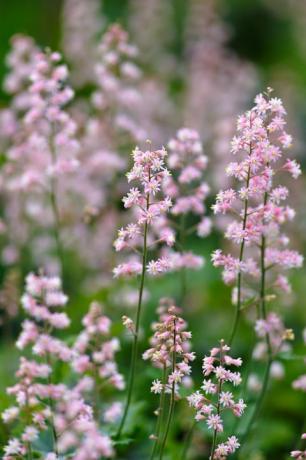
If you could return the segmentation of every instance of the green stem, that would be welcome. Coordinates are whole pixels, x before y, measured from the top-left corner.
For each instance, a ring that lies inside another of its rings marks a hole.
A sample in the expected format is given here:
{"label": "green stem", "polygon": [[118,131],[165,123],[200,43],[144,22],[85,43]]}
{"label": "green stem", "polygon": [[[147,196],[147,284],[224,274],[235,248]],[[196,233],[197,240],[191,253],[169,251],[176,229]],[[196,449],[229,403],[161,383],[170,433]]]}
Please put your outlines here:
{"label": "green stem", "polygon": [[[26,410],[26,414],[27,424],[30,425],[31,423],[31,417],[29,411],[29,403],[28,392],[26,389],[26,402],[25,406]],[[27,456],[29,460],[33,460],[33,456],[31,442],[27,442],[27,450],[28,450],[27,454],[28,454]]]}
{"label": "green stem", "polygon": [[[60,266],[60,271],[63,278],[64,275],[64,261],[63,250],[60,233],[60,218],[57,200],[56,195],[56,185],[55,178],[51,175],[50,184],[50,193],[49,191],[52,212],[53,216],[53,231],[55,243],[56,244],[57,254]],[[54,144],[55,126],[52,127],[52,132],[49,139],[49,144],[51,155],[52,166],[55,166],[57,158],[56,150]]]}
{"label": "green stem", "polygon": [[[187,275],[186,268],[184,267],[180,270],[181,286],[181,290],[180,294],[179,305],[184,305],[187,289]],[[185,215],[183,214],[180,219],[179,233],[180,247],[180,252],[182,255],[184,249],[186,233],[185,235]]]}
{"label": "green stem", "polygon": [[57,254],[60,266],[60,271],[63,278],[64,272],[64,262],[63,249],[61,241],[60,232],[60,219],[56,196],[54,179],[51,179],[51,185],[50,196],[51,208],[52,210],[54,223],[53,224],[53,230],[54,238],[56,246]]}
{"label": "green stem", "polygon": [[[215,428],[214,432],[212,445],[210,457],[210,460],[213,460],[214,458],[215,451],[216,447],[217,435],[217,431]],[[217,415],[220,415],[220,411],[221,407],[220,402],[220,396],[222,388],[222,380],[219,380],[218,387],[218,393],[217,411]],[[221,359],[220,360],[220,365],[222,365],[222,352],[220,352]]]}
{"label": "green stem", "polygon": [[98,382],[99,378],[98,370],[96,366],[94,366],[94,402],[93,406],[95,419],[96,419],[97,423],[99,423],[100,413],[99,407],[100,405],[100,395]]}
{"label": "green stem", "polygon": [[157,451],[160,441],[160,434],[163,418],[164,410],[165,394],[166,376],[167,378],[166,367],[164,363],[163,370],[163,374],[162,383],[163,387],[161,392],[159,405],[157,422],[155,432],[155,439],[153,449],[151,455],[150,460],[153,460]]}
{"label": "green stem", "polygon": [[31,444],[30,442],[27,443],[28,451],[28,458],[29,460],[33,460],[33,456]]}
{"label": "green stem", "polygon": [[[52,433],[53,441],[53,448],[56,455],[57,456],[59,455],[58,450],[57,444],[58,440],[57,432],[56,432],[54,420],[54,406],[52,398],[50,396],[49,401],[49,406],[51,411],[50,424]],[[52,368],[49,354],[47,354],[46,358],[47,364],[48,366]],[[47,378],[48,384],[49,387],[52,384],[50,375],[49,374]]]}
{"label": "green stem", "polygon": [[[241,302],[242,280],[242,274],[240,270],[239,271],[237,281],[237,299],[235,315],[233,324],[232,329],[228,343],[230,347],[231,346],[237,331],[238,326],[240,318],[241,308]],[[242,229],[243,231],[246,229],[248,210],[248,199],[246,199],[244,205],[244,209]],[[245,239],[243,238],[240,248],[239,259],[240,264],[243,259],[245,244]],[[247,175],[246,188],[250,187],[249,186],[251,170],[249,165]],[[251,144],[250,146],[250,155],[251,153]]]}
{"label": "green stem", "polygon": [[[159,460],[162,460],[165,447],[170,427],[172,419],[174,409],[175,401],[175,381],[172,382],[170,404],[167,421],[166,424],[164,436],[162,442],[160,451]],[[172,372],[176,371],[175,370],[176,364],[176,321],[174,318],[174,332],[173,343],[172,364]]]}
{"label": "green stem", "polygon": [[187,433],[185,438],[184,443],[183,449],[181,455],[181,460],[185,460],[191,443],[194,432],[196,425],[196,420],[194,420]]}
{"label": "green stem", "polygon": [[[146,269],[147,253],[147,241],[148,225],[146,221],[144,228],[143,256],[142,259],[142,269],[139,292],[138,303],[136,317],[135,332],[133,341],[130,371],[127,395],[127,399],[123,416],[117,433],[115,438],[120,438],[128,413],[131,401],[134,385],[135,373],[138,351],[139,331],[141,311],[145,278]],[[149,196],[147,196],[147,210],[149,206]]]}
{"label": "green stem", "polygon": [[[251,418],[248,424],[243,437],[243,442],[247,439],[258,416],[265,396],[267,391],[269,380],[270,374],[270,370],[273,359],[273,351],[271,345],[270,338],[267,332],[265,338],[266,340],[268,357],[261,390],[259,395]],[[266,238],[263,234],[261,239],[260,254],[261,275],[260,298],[260,310],[261,316],[265,321],[267,316],[266,307],[266,269],[265,262],[266,242]],[[266,205],[268,197],[268,193],[265,193],[264,200],[264,206]]]}

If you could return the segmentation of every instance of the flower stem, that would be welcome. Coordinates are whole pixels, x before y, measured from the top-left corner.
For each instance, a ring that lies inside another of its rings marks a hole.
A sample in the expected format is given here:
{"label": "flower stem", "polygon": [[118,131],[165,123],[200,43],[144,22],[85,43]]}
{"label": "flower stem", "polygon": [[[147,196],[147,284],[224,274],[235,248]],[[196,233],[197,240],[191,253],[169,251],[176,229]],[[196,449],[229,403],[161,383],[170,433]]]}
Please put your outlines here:
{"label": "flower stem", "polygon": [[[56,247],[58,259],[60,266],[60,272],[62,277],[64,277],[64,262],[63,249],[60,234],[60,218],[57,200],[56,195],[56,184],[54,176],[51,176],[50,181],[50,191],[49,193],[53,218],[53,231]],[[53,168],[56,164],[57,156],[56,149],[54,143],[55,130],[55,126],[52,126],[52,132],[50,136],[49,143],[51,155],[51,160]]]}
{"label": "flower stem", "polygon": [[165,396],[166,374],[166,366],[164,363],[163,370],[163,377],[162,382],[163,388],[160,397],[160,401],[158,411],[158,415],[155,433],[155,440],[153,449],[151,455],[150,460],[153,460],[157,451],[160,441],[160,434],[163,418],[164,408]]}
{"label": "flower stem", "polygon": [[183,448],[181,455],[181,460],[185,460],[191,443],[196,425],[196,420],[194,420],[187,433],[185,437]]}
{"label": "flower stem", "polygon": [[[162,460],[164,451],[172,419],[175,402],[175,382],[174,378],[172,383],[171,390],[171,395],[170,404],[167,421],[166,424],[164,436],[162,442],[159,458],[159,460]],[[176,321],[174,318],[174,332],[173,343],[172,364],[172,372],[174,373],[176,365]]]}
{"label": "flower stem", "polygon": [[[58,450],[57,446],[58,438],[54,422],[54,406],[53,401],[51,397],[49,397],[49,406],[51,411],[50,424],[52,433],[53,441],[53,448],[56,455],[57,457],[58,455]],[[46,356],[46,361],[48,366],[52,368],[51,363],[49,352]],[[52,383],[50,375],[49,374],[47,378],[48,383],[48,387],[52,385]]]}
{"label": "flower stem", "polygon": [[[232,329],[228,343],[230,347],[231,346],[237,331],[238,326],[240,318],[241,308],[241,301],[242,279],[242,274],[240,268],[239,269],[237,281],[237,299],[235,315],[234,321]],[[244,209],[242,227],[243,232],[245,231],[247,222],[248,208],[248,204],[249,202],[247,198],[244,204]],[[245,244],[245,238],[243,237],[240,248],[239,259],[240,264],[243,260]],[[246,188],[250,187],[249,186],[251,171],[249,165],[248,170],[246,184]],[[250,155],[251,153],[251,145],[250,147]]]}
{"label": "flower stem", "polygon": [[[222,388],[222,380],[220,379],[218,383],[217,396],[218,396],[217,407],[217,415],[219,416],[221,411],[220,396]],[[214,460],[214,456],[216,448],[217,434],[217,429],[215,429],[214,432],[212,445],[210,457],[210,460]],[[223,341],[221,341],[220,348],[220,364],[222,367],[223,360],[222,349],[223,345]]]}
{"label": "flower stem", "polygon": [[[262,385],[261,391],[256,402],[255,408],[243,436],[243,441],[245,441],[249,435],[253,426],[253,425],[257,418],[261,408],[268,386],[270,374],[270,370],[273,359],[273,353],[270,340],[269,333],[266,333],[265,340],[266,338],[267,351],[268,357]],[[265,260],[266,242],[266,238],[263,234],[261,239],[260,254],[261,275],[260,298],[260,310],[261,316],[265,321],[267,316],[266,309],[266,297],[265,293],[266,289],[266,273]],[[266,205],[268,196],[265,192],[264,205]]]}
{"label": "flower stem", "polygon": [[[130,371],[128,386],[127,397],[126,403],[124,411],[116,437],[117,439],[120,438],[128,413],[131,401],[134,385],[135,374],[138,351],[139,332],[141,311],[145,278],[146,269],[147,253],[147,242],[148,224],[146,221],[144,228],[143,252],[142,263],[142,269],[139,292],[138,303],[136,317],[135,331],[132,348],[132,353]],[[147,209],[149,205],[149,197],[147,197]]]}
{"label": "flower stem", "polygon": [[63,249],[61,241],[60,232],[60,218],[59,213],[56,196],[55,186],[55,182],[52,177],[51,182],[50,199],[53,216],[53,231],[56,248],[58,259],[60,266],[60,271],[62,278],[64,275],[64,260]]}
{"label": "flower stem", "polygon": [[[182,267],[180,271],[181,285],[181,290],[180,295],[179,304],[183,306],[184,305],[187,289],[187,275],[186,268]],[[186,233],[185,230],[185,221],[186,219],[184,214],[182,214],[180,220],[179,230],[180,250],[181,256],[183,253],[183,249],[184,251]]]}
{"label": "flower stem", "polygon": [[27,443],[28,451],[28,458],[29,460],[33,460],[33,456],[31,444],[30,442]]}

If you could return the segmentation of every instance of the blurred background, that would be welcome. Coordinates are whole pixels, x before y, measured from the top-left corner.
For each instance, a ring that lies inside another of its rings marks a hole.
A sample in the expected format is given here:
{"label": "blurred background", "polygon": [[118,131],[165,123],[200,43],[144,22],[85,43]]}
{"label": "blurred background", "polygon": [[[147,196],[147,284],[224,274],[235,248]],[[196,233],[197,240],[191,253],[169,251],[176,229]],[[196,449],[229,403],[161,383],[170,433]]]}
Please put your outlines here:
{"label": "blurred background", "polygon": [[[288,130],[294,137],[294,155],[306,170],[306,0],[188,0],[105,0],[96,3],[100,9],[90,20],[84,16],[79,19],[79,29],[72,30],[70,13],[73,9],[73,2],[60,0],[11,0],[0,4],[0,80],[4,81],[7,72],[6,57],[9,51],[11,37],[16,34],[30,35],[39,46],[62,51],[72,71],[72,79],[77,97],[85,97],[91,90],[91,84],[84,70],[90,71],[90,65],[83,56],[75,55],[73,44],[75,40],[86,41],[91,30],[99,37],[112,22],[118,22],[129,32],[131,42],[140,47],[139,65],[159,89],[157,124],[150,132],[154,143],[165,144],[178,128],[185,125],[199,130],[213,169],[211,183],[213,194],[225,185],[224,168],[229,161],[229,141],[233,134],[237,115],[250,106],[255,94],[269,86],[275,89],[275,95],[282,98],[288,113]],[[284,374],[272,383],[263,408],[263,414],[245,458],[256,460],[289,458],[288,452],[298,446],[304,423],[306,403],[303,393],[292,390],[292,381],[304,372],[303,356],[305,352],[302,334],[305,326],[306,296],[305,286],[306,268],[291,274],[293,293],[289,299],[281,299],[276,302],[276,309],[281,308],[285,318],[286,325],[294,330],[296,338],[293,346],[295,359],[283,359]],[[188,275],[188,296],[186,315],[193,333],[193,343],[198,356],[204,355],[216,340],[226,335],[233,314],[230,289],[223,285],[219,272],[210,265],[210,252],[223,245],[221,231],[216,231],[203,242],[193,237],[188,240],[189,247],[206,258],[207,262],[203,270]],[[107,302],[115,323],[115,330],[120,331],[121,299],[109,293],[108,288],[96,289],[94,293],[79,288],[85,272],[77,266],[69,250],[66,255],[69,274],[67,284],[72,307],[70,313],[73,319],[71,335],[79,330],[80,320],[92,298]],[[9,403],[4,388],[13,382],[18,354],[13,346],[20,327],[20,315],[16,314],[7,322],[3,320],[0,341],[0,410]],[[3,256],[0,268],[0,303],[3,311],[8,300],[17,307],[24,276],[28,271],[37,268],[33,259],[27,255],[17,262],[8,263]],[[296,223],[290,230],[295,248],[306,254],[306,179],[301,177],[291,190],[291,201],[297,211]],[[160,296],[176,294],[177,279],[172,275],[150,283],[147,289],[152,292],[145,315],[146,328],[154,317],[154,309]],[[235,354],[247,357],[247,345],[253,329],[246,319],[241,327]],[[0,95],[0,110],[9,103],[11,97],[1,86]],[[179,429],[172,447],[175,457],[182,434]],[[122,369],[126,369],[129,353],[124,351],[120,356]],[[200,429],[195,436],[195,444],[201,450],[203,434]],[[138,389],[139,393],[147,392],[151,376],[149,372],[145,383]],[[7,439],[6,427],[0,426],[0,445]],[[141,446],[139,451],[131,452],[127,458],[141,458]],[[149,88],[147,102],[151,104],[155,93]],[[183,416],[189,417],[188,407],[180,409]],[[153,399],[146,411],[149,415],[155,403]],[[196,371],[200,382],[200,366]],[[1,160],[6,151],[1,151]]]}

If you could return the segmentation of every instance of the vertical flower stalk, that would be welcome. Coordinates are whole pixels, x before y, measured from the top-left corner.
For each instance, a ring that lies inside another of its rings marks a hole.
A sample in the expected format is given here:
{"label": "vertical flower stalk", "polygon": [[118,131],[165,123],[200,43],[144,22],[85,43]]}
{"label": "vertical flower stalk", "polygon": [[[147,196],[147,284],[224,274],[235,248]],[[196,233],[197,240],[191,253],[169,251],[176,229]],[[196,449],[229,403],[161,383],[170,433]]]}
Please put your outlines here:
{"label": "vertical flower stalk", "polygon": [[[300,175],[300,168],[295,160],[282,161],[283,151],[291,146],[292,138],[284,129],[286,122],[284,118],[286,113],[280,99],[270,97],[271,90],[269,88],[267,94],[259,94],[255,99],[255,104],[253,108],[238,118],[237,127],[238,135],[233,138],[232,145],[232,153],[238,156],[238,161],[230,163],[226,170],[228,175],[238,180],[242,185],[237,191],[230,189],[219,192],[213,209],[216,214],[232,213],[236,218],[228,224],[225,236],[239,246],[239,256],[225,255],[219,250],[215,251],[212,256],[213,265],[223,267],[223,278],[226,284],[235,283],[234,298],[236,308],[234,321],[230,339],[230,344],[234,340],[239,322],[242,308],[249,302],[258,306],[258,317],[266,317],[267,274],[275,265],[281,268],[286,269],[301,265],[302,258],[294,251],[277,249],[287,245],[288,240],[280,231],[280,226],[284,223],[293,219],[295,214],[293,210],[287,206],[281,206],[280,203],[287,198],[289,192],[286,187],[279,185],[273,188],[277,173],[289,171],[295,179]],[[243,276],[260,283],[256,293],[247,289],[243,282]],[[279,259],[275,264],[270,257]],[[259,246],[259,256],[256,258],[256,251]]]}
{"label": "vertical flower stalk", "polygon": [[78,142],[74,138],[76,131],[76,125],[63,107],[72,99],[74,94],[72,89],[67,85],[68,71],[67,67],[60,63],[61,59],[61,55],[56,52],[47,51],[44,53],[37,53],[35,57],[34,66],[31,76],[32,84],[29,89],[31,96],[31,104],[28,111],[25,116],[25,124],[35,126],[34,134],[40,137],[40,142],[45,144],[45,149],[49,151],[49,164],[46,171],[47,178],[49,178],[49,193],[54,222],[53,229],[59,260],[63,272],[63,252],[60,231],[60,216],[57,195],[57,179],[64,174],[70,173],[75,171],[79,164],[76,158],[79,148]]}
{"label": "vertical flower stalk", "polygon": [[[72,366],[75,372],[81,375],[90,377],[93,382],[93,391],[92,389],[93,399],[92,404],[96,421],[99,424],[101,411],[101,389],[105,387],[114,388],[122,391],[125,387],[123,376],[119,373],[115,359],[115,354],[120,348],[120,344],[118,339],[110,336],[110,331],[112,322],[103,312],[102,306],[96,302],[92,302],[88,312],[81,321],[84,328],[78,336],[72,348],[74,355],[72,361]],[[117,406],[120,415],[119,406]]]}
{"label": "vertical flower stalk", "polygon": [[[152,460],[159,451],[159,458],[162,459],[171,425],[175,403],[179,396],[179,385],[183,384],[192,371],[189,363],[195,359],[195,354],[190,351],[190,345],[191,333],[186,330],[187,323],[178,315],[180,310],[174,306],[171,299],[161,299],[158,311],[159,315],[159,321],[153,324],[154,334],[150,341],[151,347],[143,353],[143,359],[151,361],[154,366],[162,370],[163,375],[162,380],[157,379],[152,382],[151,392],[160,395],[160,401],[157,416],[156,431],[151,436],[154,442],[151,458]],[[167,420],[164,422],[166,395],[170,393],[170,397]]]}
{"label": "vertical flower stalk", "polygon": [[148,261],[148,251],[153,248],[157,243],[168,242],[167,236],[154,240],[149,231],[156,220],[168,211],[172,204],[168,197],[164,197],[161,191],[164,179],[170,175],[163,161],[167,154],[166,150],[148,151],[143,152],[137,148],[133,151],[134,166],[127,175],[129,182],[136,181],[140,182],[141,190],[134,186],[123,200],[125,208],[133,208],[137,219],[135,223],[131,223],[125,228],[120,229],[114,245],[117,251],[127,250],[132,251],[136,254],[127,261],[117,266],[114,270],[114,277],[125,277],[135,275],[140,275],[138,300],[133,338],[130,373],[127,390],[127,399],[122,419],[118,430],[117,437],[121,435],[128,413],[133,393],[136,364],[138,353],[139,334],[145,278],[147,272],[152,275],[157,275],[168,271],[171,266],[166,257]]}
{"label": "vertical flower stalk", "polygon": [[19,369],[16,374],[19,383],[7,389],[8,393],[15,396],[17,405],[6,410],[2,415],[4,422],[12,422],[18,418],[24,425],[20,441],[11,440],[5,450],[7,454],[4,458],[9,460],[12,443],[17,445],[15,453],[25,452],[31,460],[32,456],[32,443],[37,440],[40,432],[50,428],[52,435],[54,452],[58,454],[58,437],[54,421],[54,406],[65,390],[65,385],[55,383],[51,381],[51,374],[53,370],[52,358],[65,362],[71,359],[71,351],[62,341],[52,336],[53,329],[65,329],[70,323],[66,313],[56,310],[63,308],[67,302],[67,298],[62,292],[59,278],[51,278],[29,274],[26,279],[26,291],[22,298],[23,307],[31,319],[23,322],[21,333],[16,344],[19,349],[24,350],[26,346],[31,345],[33,356],[42,358],[46,363],[21,357]]}
{"label": "vertical flower stalk", "polygon": [[211,449],[210,460],[222,460],[237,450],[240,446],[238,439],[234,436],[230,436],[226,441],[217,445],[217,440],[218,434],[223,432],[223,424],[222,415],[225,410],[230,412],[237,417],[241,417],[246,406],[242,399],[235,401],[233,393],[224,389],[225,385],[231,384],[235,387],[241,383],[241,373],[229,370],[231,366],[240,367],[242,363],[241,358],[232,358],[228,353],[231,349],[221,339],[220,346],[212,349],[209,356],[204,357],[203,364],[203,373],[205,377],[211,376],[210,379],[204,379],[202,387],[203,392],[199,391],[192,394],[187,398],[190,406],[196,409],[195,421],[200,421],[205,420],[207,425],[213,432],[213,437]]}
{"label": "vertical flower stalk", "polygon": [[79,150],[79,144],[76,138],[76,124],[64,108],[73,98],[73,90],[67,85],[68,73],[67,67],[61,63],[61,54],[52,51],[41,52],[36,50],[31,59],[31,71],[28,76],[30,83],[25,93],[26,99],[25,113],[18,126],[18,130],[14,139],[14,143],[8,151],[8,155],[10,167],[6,171],[6,185],[7,189],[20,195],[24,201],[23,205],[26,209],[27,203],[35,201],[37,208],[35,217],[39,226],[50,226],[54,236],[54,244],[61,270],[63,263],[62,244],[60,230],[61,219],[58,196],[61,195],[61,208],[65,206],[67,197],[68,181],[68,176],[75,172],[79,165],[77,157]]}
{"label": "vertical flower stalk", "polygon": [[[272,90],[268,88],[267,93],[256,96],[254,108],[238,118],[238,136],[234,137],[232,144],[232,152],[240,157],[240,161],[232,163],[227,167],[227,173],[240,181],[248,181],[237,191],[232,189],[220,192],[213,211],[224,213],[230,212],[239,217],[228,224],[225,236],[240,246],[239,258],[224,254],[219,250],[214,252],[212,259],[215,266],[224,266],[223,276],[226,283],[236,282],[234,297],[236,305],[236,313],[231,341],[235,338],[242,307],[255,305],[257,309],[257,319],[268,325],[267,303],[275,297],[274,292],[278,290],[287,292],[291,289],[287,279],[282,272],[292,268],[302,267],[303,258],[298,252],[287,249],[289,238],[282,232],[282,225],[295,217],[295,211],[287,205],[282,205],[289,195],[288,189],[281,184],[280,173],[289,172],[295,180],[301,173],[300,167],[295,160],[283,159],[284,151],[291,146],[292,138],[285,130],[285,118],[286,112],[280,99],[271,97]],[[265,342],[266,366],[260,392],[253,412],[245,430],[243,440],[247,437],[258,415],[267,390],[273,360],[279,350],[275,351],[272,344],[269,329],[264,332]],[[242,276],[247,279],[249,287],[242,285]]]}
{"label": "vertical flower stalk", "polygon": [[[211,231],[211,221],[209,217],[205,216],[206,209],[205,202],[210,190],[208,185],[203,179],[204,173],[207,167],[208,158],[203,154],[203,147],[198,132],[194,130],[186,128],[181,128],[177,133],[175,137],[170,140],[168,144],[169,154],[167,163],[173,175],[166,180],[164,188],[165,192],[170,196],[173,201],[173,206],[171,210],[171,214],[168,219],[168,231],[170,234],[172,228],[177,235],[175,247],[176,251],[172,251],[168,250],[168,254],[172,258],[173,264],[173,270],[179,270],[181,278],[181,292],[179,302],[183,305],[187,290],[186,282],[187,284],[187,269],[198,269],[202,267],[204,263],[203,258],[186,250],[186,237],[195,232],[201,238],[208,236]],[[188,223],[187,218],[193,216],[195,223],[188,227]],[[166,226],[161,226],[162,231],[166,231]]]}

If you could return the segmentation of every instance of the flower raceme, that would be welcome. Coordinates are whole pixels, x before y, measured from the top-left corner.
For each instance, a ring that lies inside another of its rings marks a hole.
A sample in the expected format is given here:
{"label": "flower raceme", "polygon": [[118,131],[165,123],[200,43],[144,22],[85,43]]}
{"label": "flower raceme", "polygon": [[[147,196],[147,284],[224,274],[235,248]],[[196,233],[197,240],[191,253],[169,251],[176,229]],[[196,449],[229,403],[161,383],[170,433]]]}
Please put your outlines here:
{"label": "flower raceme", "polygon": [[[179,384],[189,383],[189,377],[191,373],[191,368],[189,364],[195,359],[195,354],[190,351],[191,346],[190,342],[191,336],[191,332],[185,330],[187,324],[182,318],[178,316],[180,309],[174,306],[172,299],[161,299],[158,310],[159,316],[159,321],[152,326],[154,333],[150,340],[151,347],[144,352],[143,357],[144,360],[150,360],[155,368],[170,370],[167,378],[167,382],[164,384],[158,380],[154,380],[152,383],[151,391],[157,395],[163,391],[169,392],[173,383],[175,384],[175,392],[178,397]],[[175,370],[171,372],[173,357],[173,351],[176,355]]]}
{"label": "flower raceme", "polygon": [[[124,384],[114,361],[114,352],[119,348],[115,339],[101,342],[109,333],[110,320],[102,314],[101,307],[94,303],[83,320],[85,330],[81,333],[71,350],[63,341],[53,336],[54,330],[67,328],[70,322],[65,312],[61,312],[68,299],[61,289],[61,282],[59,278],[30,273],[26,279],[26,291],[22,298],[22,306],[31,319],[23,322],[21,333],[17,341],[17,347],[22,351],[30,344],[34,360],[21,356],[19,368],[16,374],[19,382],[12,387],[8,388],[7,392],[15,397],[16,405],[5,410],[2,414],[2,418],[5,423],[13,423],[19,420],[23,427],[19,438],[11,438],[4,450],[4,460],[11,460],[26,456],[32,459],[34,454],[33,446],[39,441],[41,433],[51,431],[53,439],[53,451],[45,457],[50,460],[57,460],[59,454],[63,455],[74,452],[73,457],[77,460],[94,460],[100,457],[112,457],[114,453],[112,442],[108,435],[101,431],[93,413],[94,404],[90,405],[85,400],[90,400],[96,386],[99,382],[94,382],[94,376],[89,374],[90,361],[88,347],[90,342],[99,342],[101,346],[95,349],[93,362],[97,362],[99,377],[118,389],[122,389]],[[72,388],[61,382],[53,382],[54,366],[58,361],[71,362],[77,372],[86,373]],[[116,402],[108,406],[104,413],[105,423],[114,423],[120,415],[121,406]]]}
{"label": "flower raceme", "polygon": [[[60,311],[66,304],[67,298],[61,290],[61,283],[58,277],[49,278],[45,276],[38,276],[31,273],[26,277],[26,291],[22,298],[22,306],[31,319],[23,321],[21,333],[17,341],[17,346],[21,351],[31,344],[34,361],[21,356],[19,368],[16,374],[18,383],[7,390],[9,394],[14,395],[17,405],[6,410],[2,415],[4,422],[11,422],[18,419],[24,422],[23,431],[20,437],[22,441],[16,441],[18,445],[16,454],[26,453],[31,456],[32,442],[38,439],[39,433],[47,429],[53,422],[54,413],[53,408],[54,403],[62,397],[66,390],[66,385],[51,383],[52,365],[52,360],[68,362],[71,358],[73,353],[65,343],[51,334],[54,329],[63,329],[68,327],[70,321],[65,313]],[[8,460],[12,458],[8,453],[12,451],[12,445],[16,440],[11,439],[5,449],[6,454],[4,458]],[[42,358],[45,362],[39,362]]]}
{"label": "flower raceme", "polygon": [[[118,372],[117,365],[115,361],[115,353],[119,350],[120,346],[118,339],[110,337],[111,320],[103,314],[101,305],[94,301],[90,306],[88,313],[84,317],[82,321],[84,328],[79,335],[76,340],[73,347],[74,355],[72,362],[73,369],[78,373],[82,375],[86,374],[92,377],[97,388],[95,393],[99,396],[99,386],[107,384],[119,390],[124,390],[125,384],[122,375]],[[96,406],[97,418],[99,418],[99,407]],[[99,404],[99,401],[95,401],[95,404]]]}
{"label": "flower raceme", "polygon": [[134,61],[138,54],[138,48],[130,43],[128,33],[118,24],[113,24],[106,31],[97,49],[97,54],[98,58],[95,67],[95,77],[98,88],[92,95],[92,103],[96,110],[100,111],[111,117],[112,123],[109,127],[112,130],[117,129],[117,136],[124,134],[129,138],[136,142],[144,141],[146,137],[146,132],[138,121],[134,116],[142,102],[139,85],[142,74],[141,70]]}
{"label": "flower raceme", "polygon": [[[177,133],[175,138],[171,139],[168,144],[169,154],[167,158],[167,164],[170,170],[173,174],[164,180],[164,192],[173,200],[173,207],[171,208],[166,227],[175,228],[176,222],[178,227],[177,234],[177,251],[164,248],[162,253],[170,258],[172,263],[172,270],[178,270],[184,268],[188,268],[197,269],[201,268],[204,262],[203,258],[189,251],[187,253],[184,247],[185,238],[191,231],[187,227],[186,216],[191,215],[195,216],[197,223],[191,228],[200,237],[205,237],[211,232],[211,220],[205,214],[206,208],[204,203],[209,193],[210,189],[208,185],[203,179],[203,175],[207,167],[207,158],[203,153],[203,148],[198,131],[187,128],[181,128]],[[179,220],[173,223],[172,219]]]}
{"label": "flower raceme", "polygon": [[240,367],[242,363],[241,358],[233,358],[227,353],[231,350],[221,339],[220,346],[212,349],[209,356],[204,357],[203,362],[203,374],[205,378],[201,387],[202,391],[198,391],[192,394],[187,398],[190,406],[196,409],[196,413],[195,420],[200,421],[205,420],[208,428],[214,431],[213,441],[210,460],[220,460],[235,452],[240,446],[238,439],[234,436],[230,436],[227,441],[216,446],[217,434],[223,432],[223,424],[222,415],[224,411],[230,411],[234,416],[239,417],[242,415],[246,406],[242,399],[236,400],[231,392],[224,388],[227,384],[235,387],[241,383],[241,376],[239,372],[230,370],[231,366]]}
{"label": "flower raceme", "polygon": [[[151,347],[143,353],[143,359],[151,361],[154,366],[162,370],[162,380],[157,379],[152,382],[151,392],[160,395],[159,407],[156,413],[157,419],[155,432],[150,437],[155,441],[151,457],[153,459],[159,448],[159,458],[162,459],[168,435],[172,420],[175,402],[179,397],[179,391],[180,385],[188,386],[190,382],[191,367],[190,364],[195,358],[195,354],[190,349],[191,332],[186,331],[187,324],[182,318],[178,316],[180,309],[173,305],[173,300],[165,298],[160,300],[160,305],[158,309],[159,317],[159,321],[153,325],[154,334],[150,341]],[[165,394],[170,394],[169,412],[164,426],[163,424],[163,417],[165,409]]]}
{"label": "flower raceme", "polygon": [[[32,72],[29,77],[31,82],[28,90],[29,94],[28,109],[23,119],[24,141],[17,145],[12,146],[8,153],[10,159],[15,160],[15,167],[19,165],[20,170],[19,175],[13,177],[10,182],[10,188],[27,189],[36,185],[45,186],[50,176],[60,176],[73,172],[78,166],[77,154],[79,149],[79,145],[75,138],[76,125],[63,107],[73,98],[74,92],[66,83],[68,75],[67,66],[60,64],[61,56],[58,52],[45,52],[37,52],[34,57]],[[25,168],[25,158],[27,168]]]}
{"label": "flower raceme", "polygon": [[[168,155],[165,149],[153,151],[142,151],[137,148],[133,151],[134,166],[127,174],[128,182],[138,182],[141,187],[132,187],[128,193],[123,199],[124,207],[128,209],[132,207],[135,217],[135,222],[129,224],[124,228],[120,229],[118,233],[118,237],[114,243],[116,251],[128,250],[136,252],[136,256],[131,257],[128,261],[117,266],[114,270],[114,277],[126,277],[140,274],[142,270],[142,265],[137,254],[139,253],[138,248],[142,247],[144,236],[148,237],[148,249],[158,243],[164,243],[169,246],[172,246],[174,242],[174,236],[172,231],[165,231],[157,236],[151,231],[151,234],[147,235],[148,231],[153,229],[154,223],[170,210],[172,204],[171,199],[162,193],[162,183],[170,174],[165,165],[165,157]],[[171,267],[168,258],[160,258],[156,260],[152,260],[147,263],[146,270],[149,274],[154,275],[169,271]]]}
{"label": "flower raceme", "polygon": [[[290,289],[287,279],[280,271],[302,266],[303,258],[298,252],[288,249],[289,238],[282,232],[282,225],[293,220],[296,212],[285,203],[289,193],[288,189],[280,182],[281,173],[289,173],[293,178],[297,178],[301,172],[300,167],[296,161],[284,157],[284,152],[292,145],[292,138],[285,130],[286,123],[285,118],[286,112],[280,99],[270,97],[271,89],[265,94],[259,94],[255,99],[255,106],[237,119],[237,136],[233,137],[231,150],[233,155],[237,157],[237,161],[230,163],[227,168],[227,175],[237,180],[239,185],[237,190],[232,188],[220,191],[217,196],[213,209],[215,214],[232,214],[235,218],[230,221],[225,232],[225,237],[240,247],[239,257],[224,253],[218,249],[212,255],[212,260],[215,267],[223,267],[223,278],[226,284],[238,283],[237,301],[240,305],[244,293],[241,288],[241,276],[248,276],[256,280],[260,275],[260,269],[258,260],[254,254],[263,236],[265,240],[265,258],[264,263],[266,270],[275,269],[278,275],[273,282],[274,286],[286,292]],[[247,247],[250,254],[244,254]]]}

